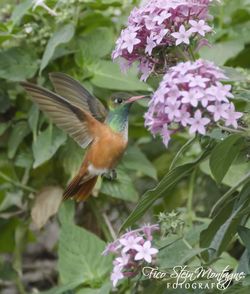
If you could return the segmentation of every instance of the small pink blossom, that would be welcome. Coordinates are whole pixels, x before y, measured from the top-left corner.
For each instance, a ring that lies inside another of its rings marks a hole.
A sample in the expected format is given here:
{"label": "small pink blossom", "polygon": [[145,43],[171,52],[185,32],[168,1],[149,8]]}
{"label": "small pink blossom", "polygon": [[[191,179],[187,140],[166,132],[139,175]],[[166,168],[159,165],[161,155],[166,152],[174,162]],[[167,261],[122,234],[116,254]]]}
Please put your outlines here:
{"label": "small pink blossom", "polygon": [[135,260],[141,260],[143,259],[149,263],[153,262],[152,261],[152,255],[156,255],[154,254],[158,253],[158,249],[154,248],[151,247],[151,243],[150,241],[146,241],[143,245],[137,245],[135,249],[137,250],[137,254],[135,256]]}
{"label": "small pink blossom", "polygon": [[196,133],[197,132],[201,134],[205,135],[206,131],[205,126],[210,123],[210,119],[202,117],[202,114],[200,110],[197,110],[194,115],[194,117],[189,119],[189,124],[191,125],[189,130],[190,134]]}
{"label": "small pink blossom", "polygon": [[239,118],[241,118],[243,114],[239,112],[237,112],[235,111],[235,107],[233,103],[230,103],[230,106],[227,113],[227,118],[225,124],[227,126],[232,126],[236,129],[238,126],[238,122],[237,122]]}
{"label": "small pink blossom", "polygon": [[111,274],[111,280],[114,288],[117,285],[118,281],[124,278],[124,276],[119,267],[114,267],[114,269],[112,273]]}
{"label": "small pink blossom", "polygon": [[123,252],[125,253],[130,250],[135,248],[135,246],[143,239],[140,237],[135,237],[132,235],[125,238],[120,239],[121,246],[122,244],[124,247],[122,251]]}
{"label": "small pink blossom", "polygon": [[126,50],[130,53],[132,53],[134,46],[135,45],[140,43],[140,39],[136,38],[137,33],[127,33],[123,38],[123,43],[121,47],[123,49],[128,49]]}
{"label": "small pink blossom", "polygon": [[191,26],[192,27],[188,30],[192,33],[197,33],[204,37],[206,33],[211,31],[212,29],[211,27],[207,25],[203,19],[198,21],[192,20],[189,21],[189,22]]}
{"label": "small pink blossom", "polygon": [[184,43],[188,45],[190,44],[189,36],[190,38],[191,34],[191,33],[185,29],[184,25],[181,25],[179,31],[179,32],[174,33],[170,34],[176,39],[176,46],[181,45],[179,44]]}

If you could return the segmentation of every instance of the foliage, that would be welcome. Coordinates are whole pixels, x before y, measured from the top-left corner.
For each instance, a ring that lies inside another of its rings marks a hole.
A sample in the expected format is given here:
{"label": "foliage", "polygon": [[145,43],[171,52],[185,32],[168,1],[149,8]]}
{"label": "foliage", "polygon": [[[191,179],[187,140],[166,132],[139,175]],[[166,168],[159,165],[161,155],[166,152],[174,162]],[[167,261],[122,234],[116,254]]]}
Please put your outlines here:
{"label": "foliage", "polygon": [[[92,198],[84,205],[67,202],[60,205],[59,218],[55,216],[60,202],[60,192],[79,169],[85,151],[58,129],[31,102],[18,82],[26,80],[51,88],[47,73],[55,71],[65,72],[81,82],[86,88],[103,102],[115,91],[128,91],[132,94],[148,94],[158,87],[159,77],[150,78],[147,83],[140,82],[135,66],[125,75],[121,73],[118,64],[112,62],[110,56],[118,35],[136,1],[122,0],[46,1],[49,7],[55,9],[57,16],[52,16],[41,6],[34,8],[32,0],[14,1],[3,0],[0,9],[0,189],[0,289],[4,292],[8,288],[17,293],[30,293],[35,290],[44,293],[74,293],[79,294],[110,293],[112,287],[109,280],[112,262],[110,258],[101,256],[106,242],[111,242],[120,230],[150,221],[156,223],[158,213],[168,213],[168,227],[176,227],[174,221],[169,221],[169,214],[174,209],[183,224],[175,230],[162,230],[161,238],[154,243],[161,250],[158,259],[160,267],[164,270],[177,265],[199,266],[208,264],[219,271],[229,264],[231,271],[244,271],[248,276],[240,285],[242,293],[249,291],[250,270],[249,259],[250,242],[249,237],[250,129],[249,48],[250,0],[227,0],[211,8],[216,33],[210,36],[211,47],[202,48],[200,55],[224,67],[232,83],[237,109],[245,114],[240,123],[240,129],[235,133],[230,129],[218,125],[205,136],[190,137],[185,133],[175,133],[167,150],[159,138],[152,138],[144,126],[143,116],[147,109],[143,103],[134,104],[130,117],[129,148],[117,168],[118,176],[114,182],[99,179]],[[148,292],[165,293],[164,283],[144,280],[139,281],[135,278],[118,285],[117,293]],[[234,285],[224,293],[236,292]],[[34,223],[40,228],[51,217],[42,230],[38,231]]]}

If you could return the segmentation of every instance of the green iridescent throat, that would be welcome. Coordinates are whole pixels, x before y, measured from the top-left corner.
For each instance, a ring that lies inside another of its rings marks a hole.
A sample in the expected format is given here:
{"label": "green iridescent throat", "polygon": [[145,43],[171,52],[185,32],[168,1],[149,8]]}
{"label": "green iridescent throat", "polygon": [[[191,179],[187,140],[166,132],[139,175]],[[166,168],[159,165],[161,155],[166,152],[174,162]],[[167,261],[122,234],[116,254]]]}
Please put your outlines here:
{"label": "green iridescent throat", "polygon": [[127,125],[128,121],[128,117],[129,111],[131,105],[130,104],[127,104],[123,105],[114,109],[110,110],[107,117],[106,122],[110,127],[113,131],[117,132],[121,132],[121,133],[126,130]]}

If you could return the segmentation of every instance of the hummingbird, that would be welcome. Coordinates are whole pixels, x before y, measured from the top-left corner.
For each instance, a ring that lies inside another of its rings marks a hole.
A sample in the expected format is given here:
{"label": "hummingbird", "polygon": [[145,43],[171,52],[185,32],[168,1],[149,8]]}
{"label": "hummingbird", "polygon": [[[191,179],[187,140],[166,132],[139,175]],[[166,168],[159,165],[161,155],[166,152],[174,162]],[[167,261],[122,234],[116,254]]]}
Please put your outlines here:
{"label": "hummingbird", "polygon": [[112,179],[116,178],[115,168],[125,151],[128,143],[128,118],[130,107],[134,101],[144,98],[144,96],[135,96],[129,97],[124,93],[118,93],[111,96],[108,102],[108,111],[101,102],[91,94],[77,81],[64,73],[55,72],[49,74],[50,81],[52,82],[55,92],[53,92],[42,87],[28,82],[21,83],[31,98],[38,106],[57,126],[63,130],[70,136],[83,148],[88,148],[78,173],[71,181],[65,190],[63,196],[64,199],[72,198],[78,201],[84,201],[90,196],[99,176],[103,176]]}

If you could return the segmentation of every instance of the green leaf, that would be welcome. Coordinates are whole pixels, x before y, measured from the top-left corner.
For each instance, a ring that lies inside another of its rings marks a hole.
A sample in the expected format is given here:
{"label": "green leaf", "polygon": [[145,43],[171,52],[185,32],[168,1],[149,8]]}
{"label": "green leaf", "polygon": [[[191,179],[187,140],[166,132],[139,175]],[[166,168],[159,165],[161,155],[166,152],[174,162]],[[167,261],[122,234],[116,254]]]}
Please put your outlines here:
{"label": "green leaf", "polygon": [[216,146],[212,152],[211,154],[210,161],[210,168],[214,177],[219,184],[222,181],[229,169],[234,160],[240,151],[241,148],[244,142],[244,138],[237,134],[228,137],[218,144]]}
{"label": "green leaf", "polygon": [[62,285],[62,286],[55,287],[49,290],[41,292],[38,293],[43,294],[61,294],[72,293],[69,291],[72,291],[81,284],[81,279],[78,281],[71,282],[66,285]]}
{"label": "green leaf", "polygon": [[14,157],[19,146],[22,142],[25,137],[30,133],[30,130],[27,123],[23,121],[20,122],[19,122],[13,127],[8,143],[8,156],[11,160]]}
{"label": "green leaf", "polygon": [[245,245],[249,253],[250,253],[250,229],[242,226],[239,226],[238,229],[238,233],[241,239]]}
{"label": "green leaf", "polygon": [[147,158],[143,152],[136,146],[133,146],[129,147],[124,155],[121,163],[125,168],[130,170],[134,170],[140,173],[141,174],[146,175],[156,180],[157,180],[157,174],[156,170],[154,166]]}
{"label": "green leaf", "polygon": [[204,47],[200,50],[200,54],[202,58],[207,59],[213,61],[218,65],[221,66],[225,64],[227,60],[235,56],[239,53],[244,49],[244,42],[242,41],[237,40],[233,40],[231,41],[227,41],[219,43],[213,44],[213,46],[211,47]]}
{"label": "green leaf", "polygon": [[134,224],[138,219],[144,215],[147,210],[151,208],[154,202],[158,199],[162,197],[167,197],[173,188],[185,177],[190,174],[193,170],[201,161],[205,159],[210,152],[208,149],[196,161],[179,166],[169,171],[155,188],[146,192],[142,197],[136,207],[125,221],[120,229],[120,231]]}
{"label": "green leaf", "polygon": [[110,61],[101,60],[94,69],[94,76],[91,81],[95,86],[107,89],[119,90],[132,91],[151,91],[152,89],[146,84],[140,81],[139,80],[136,73],[136,70],[134,69],[129,70],[127,74],[122,74],[120,70],[119,65]]}
{"label": "green leaf", "polygon": [[103,57],[110,53],[113,47],[114,34],[111,28],[104,27],[100,27],[95,30],[93,30],[81,39],[80,38],[78,46],[79,48],[79,55],[78,60],[79,58],[83,59],[83,64],[84,66],[84,62],[89,63],[96,62],[96,59],[102,58]]}
{"label": "green leaf", "polygon": [[15,26],[22,18],[28,11],[32,6],[33,2],[33,0],[27,0],[19,4],[15,7],[11,16],[11,19],[13,23],[13,26]]}
{"label": "green leaf", "polygon": [[0,136],[4,134],[4,133],[8,128],[10,125],[10,123],[0,123]]}
{"label": "green leaf", "polygon": [[104,180],[101,187],[101,192],[109,196],[120,199],[128,201],[134,202],[138,201],[138,196],[137,192],[134,187],[132,179],[129,177],[123,169],[118,167],[116,170],[117,174],[117,178],[116,179],[111,181],[107,180]]}
{"label": "green leaf", "polygon": [[76,294],[107,294],[111,293],[112,286],[110,282],[105,284],[102,287],[97,289],[93,288],[85,288],[79,289],[77,292],[76,290]]}
{"label": "green leaf", "polygon": [[28,122],[31,129],[33,133],[33,137],[35,141],[36,140],[37,132],[37,128],[39,117],[39,109],[37,105],[36,104],[32,104],[32,108],[31,106],[28,116]]}
{"label": "green leaf", "polygon": [[20,47],[14,47],[0,52],[0,78],[2,78],[11,81],[22,81],[26,79],[32,78],[35,74],[38,68],[37,58],[34,54],[34,50],[30,48]]}
{"label": "green leaf", "polygon": [[60,157],[65,173],[71,177],[72,178],[77,172],[78,171],[83,160],[83,155],[84,151],[83,150],[74,140],[69,138],[66,144],[61,148]]}
{"label": "green leaf", "polygon": [[49,126],[46,130],[40,133],[37,139],[33,144],[32,146],[34,159],[35,159],[33,166],[35,168],[36,168],[41,165],[52,157],[56,152],[61,145],[64,144],[67,138],[66,134],[60,130],[54,127]]}
{"label": "green leaf", "polygon": [[60,222],[62,225],[67,224],[74,224],[74,219],[75,203],[72,201],[65,201],[61,204],[58,215],[59,217]]}
{"label": "green leaf", "polygon": [[202,232],[200,238],[200,243],[201,247],[210,248],[207,255],[204,255],[204,258],[211,260],[219,256],[225,250],[237,231],[237,228],[241,220],[244,215],[243,211],[250,201],[249,197],[250,185],[246,184],[243,188],[241,192],[238,196],[238,199],[234,202],[231,201],[222,207],[210,224],[207,229]]}
{"label": "green leaf", "polygon": [[[92,286],[100,284],[102,282],[103,278],[111,269],[111,257],[102,256],[102,253],[105,248],[105,243],[95,235],[71,223],[67,223],[63,221],[59,239],[59,251],[58,249],[59,260],[58,264],[60,279],[63,284],[71,283],[75,281],[81,281]],[[65,220],[62,212],[59,217]]]}
{"label": "green leaf", "polygon": [[68,43],[72,38],[74,36],[75,28],[73,24],[68,24],[63,26],[52,35],[48,43],[47,44],[45,51],[43,55],[40,67],[40,73],[41,73],[43,69],[47,66],[49,62],[52,58],[56,48],[60,45],[63,44]]}

